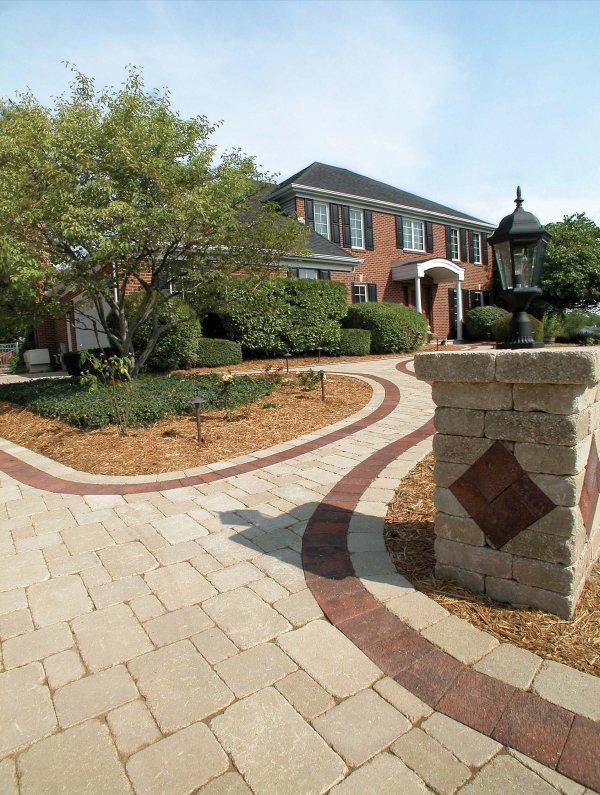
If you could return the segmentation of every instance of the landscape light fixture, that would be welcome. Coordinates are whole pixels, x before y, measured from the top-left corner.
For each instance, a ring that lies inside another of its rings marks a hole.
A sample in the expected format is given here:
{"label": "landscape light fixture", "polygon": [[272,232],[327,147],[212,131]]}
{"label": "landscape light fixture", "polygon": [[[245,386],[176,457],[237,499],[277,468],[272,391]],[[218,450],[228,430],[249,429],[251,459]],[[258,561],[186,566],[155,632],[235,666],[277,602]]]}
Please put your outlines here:
{"label": "landscape light fixture", "polygon": [[198,395],[194,397],[189,402],[194,405],[195,409],[197,430],[197,442],[199,446],[203,441],[201,429],[201,406],[206,400]]}
{"label": "landscape light fixture", "polygon": [[517,189],[516,208],[513,213],[504,217],[488,241],[493,249],[502,287],[500,294],[513,312],[509,327],[508,341],[497,345],[498,348],[511,349],[543,348],[543,343],[533,341],[531,322],[527,314],[527,310],[533,299],[540,296],[542,292],[539,285],[546,249],[551,236],[540,223],[536,216],[522,209],[523,200],[520,185]]}
{"label": "landscape light fixture", "polygon": [[292,354],[290,353],[284,353],[283,355],[285,359],[286,363],[286,374],[289,373],[289,359],[291,358]]}

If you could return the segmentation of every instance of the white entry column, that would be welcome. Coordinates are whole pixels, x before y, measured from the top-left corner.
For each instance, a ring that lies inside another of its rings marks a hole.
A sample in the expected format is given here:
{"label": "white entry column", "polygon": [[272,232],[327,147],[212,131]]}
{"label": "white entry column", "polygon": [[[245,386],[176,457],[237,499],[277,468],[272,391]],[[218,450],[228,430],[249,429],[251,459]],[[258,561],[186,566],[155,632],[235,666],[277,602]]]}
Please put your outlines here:
{"label": "white entry column", "polygon": [[422,312],[421,289],[420,282],[420,278],[418,275],[415,279],[415,305],[418,312]]}
{"label": "white entry column", "polygon": [[457,280],[456,283],[456,294],[457,298],[456,302],[457,312],[457,340],[463,340],[463,308],[462,297],[461,282]]}

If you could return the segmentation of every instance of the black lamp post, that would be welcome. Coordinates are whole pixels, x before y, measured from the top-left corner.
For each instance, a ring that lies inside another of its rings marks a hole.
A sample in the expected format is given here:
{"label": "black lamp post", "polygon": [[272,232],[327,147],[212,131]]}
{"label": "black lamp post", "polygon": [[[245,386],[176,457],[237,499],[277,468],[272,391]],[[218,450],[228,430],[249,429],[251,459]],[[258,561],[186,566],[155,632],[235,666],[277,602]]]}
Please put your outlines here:
{"label": "black lamp post", "polygon": [[527,314],[527,309],[534,298],[541,295],[539,284],[547,244],[551,236],[534,215],[522,209],[523,200],[518,186],[515,211],[503,219],[488,241],[492,245],[501,280],[502,290],[500,294],[507,303],[513,313],[510,323],[508,341],[496,347],[514,349],[543,347],[543,343],[535,342],[532,337],[531,323]]}

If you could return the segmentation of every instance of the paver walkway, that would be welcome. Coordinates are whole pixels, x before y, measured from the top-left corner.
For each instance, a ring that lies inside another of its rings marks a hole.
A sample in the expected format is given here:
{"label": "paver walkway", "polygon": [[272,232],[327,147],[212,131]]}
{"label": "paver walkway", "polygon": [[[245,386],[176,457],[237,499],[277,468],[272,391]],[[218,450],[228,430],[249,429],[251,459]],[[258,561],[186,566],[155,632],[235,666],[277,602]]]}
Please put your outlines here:
{"label": "paver walkway", "polygon": [[[359,372],[373,384],[373,400],[354,417],[295,441],[229,462],[168,476],[128,478],[85,476],[7,442],[0,442],[0,793],[182,794],[187,793],[370,793],[582,793],[600,789],[600,691],[598,680],[502,643],[447,613],[395,573],[382,543],[383,516],[398,481],[431,447],[433,406],[428,387],[410,376],[410,362],[387,360],[362,364]],[[325,368],[342,373],[358,370],[355,364]]]}

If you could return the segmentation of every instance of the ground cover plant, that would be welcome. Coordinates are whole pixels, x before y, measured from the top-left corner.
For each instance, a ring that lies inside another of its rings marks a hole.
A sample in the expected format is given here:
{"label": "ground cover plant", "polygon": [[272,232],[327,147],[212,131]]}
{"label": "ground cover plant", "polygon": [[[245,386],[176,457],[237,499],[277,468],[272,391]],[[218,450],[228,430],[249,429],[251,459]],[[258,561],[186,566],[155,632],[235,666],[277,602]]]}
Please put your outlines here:
{"label": "ground cover plant", "polygon": [[[141,376],[131,382],[127,397],[127,427],[137,427],[153,423],[165,418],[194,413],[190,399],[199,394],[204,400],[205,409],[224,408],[226,403],[231,409],[242,404],[250,403],[264,396],[270,395],[276,383],[275,379],[262,376],[235,376],[225,390],[222,377],[216,374],[186,376]],[[70,425],[85,428],[101,428],[118,422],[110,392],[107,386],[101,384],[93,391],[78,378],[42,379],[34,382],[7,384],[0,386],[0,399],[26,408],[44,417],[58,419]]]}

